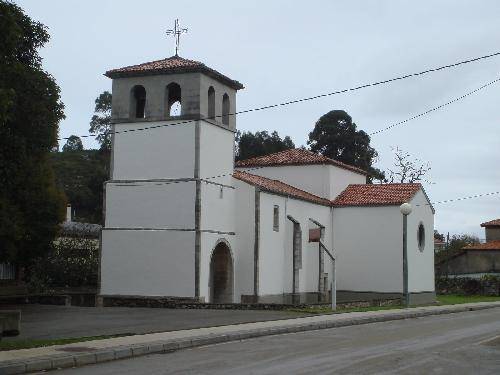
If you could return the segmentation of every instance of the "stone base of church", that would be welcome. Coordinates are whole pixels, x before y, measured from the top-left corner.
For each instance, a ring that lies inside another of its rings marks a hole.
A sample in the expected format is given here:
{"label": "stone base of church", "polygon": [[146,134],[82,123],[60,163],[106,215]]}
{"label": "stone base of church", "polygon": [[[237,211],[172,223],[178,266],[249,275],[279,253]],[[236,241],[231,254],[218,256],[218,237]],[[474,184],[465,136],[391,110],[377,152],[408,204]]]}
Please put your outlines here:
{"label": "stone base of church", "polygon": [[257,296],[253,295],[241,295],[241,303],[262,304],[272,304],[295,305],[305,305],[326,304],[330,303],[330,293],[306,292],[299,293],[289,293],[281,294],[261,295]]}
{"label": "stone base of church", "polygon": [[[278,310],[294,306],[329,305],[331,302],[329,293],[307,292],[293,294],[291,293],[258,296],[250,295],[241,295],[241,303],[206,303],[204,298],[186,297],[174,297],[164,296],[160,297],[150,296],[101,295],[96,297],[97,306],[111,307],[115,306],[128,307],[178,308],[207,309],[251,309]],[[403,297],[401,293],[366,292],[356,291],[337,291],[337,306],[344,308],[378,306],[395,306],[400,305]],[[434,291],[410,293],[410,305],[433,304],[436,300],[436,295]]]}
{"label": "stone base of church", "polygon": [[[343,303],[358,302],[363,301],[374,302],[388,300],[397,300],[401,301],[403,297],[403,293],[391,293],[364,291],[353,291],[339,290],[337,293],[337,303]],[[431,304],[436,302],[436,296],[435,291],[425,291],[423,292],[418,292],[410,293],[410,304],[414,305]]]}
{"label": "stone base of church", "polygon": [[107,307],[115,307],[119,306],[124,307],[151,307],[174,308],[184,305],[190,305],[204,303],[203,299],[192,297],[181,297],[163,296],[159,297],[153,296],[140,296],[118,295],[99,295],[96,299],[98,306]]}
{"label": "stone base of church", "polygon": [[[256,296],[252,295],[241,295],[241,303],[266,304],[301,305],[308,305],[327,304],[331,303],[330,293],[306,292],[302,292],[294,294],[290,293],[281,294]],[[377,306],[396,305],[400,304],[403,297],[402,293],[367,292],[361,291],[349,291],[341,290],[337,292],[337,304],[346,306],[357,303],[366,304],[366,306]],[[433,304],[436,300],[436,295],[434,291],[424,292],[410,293],[410,305]]]}

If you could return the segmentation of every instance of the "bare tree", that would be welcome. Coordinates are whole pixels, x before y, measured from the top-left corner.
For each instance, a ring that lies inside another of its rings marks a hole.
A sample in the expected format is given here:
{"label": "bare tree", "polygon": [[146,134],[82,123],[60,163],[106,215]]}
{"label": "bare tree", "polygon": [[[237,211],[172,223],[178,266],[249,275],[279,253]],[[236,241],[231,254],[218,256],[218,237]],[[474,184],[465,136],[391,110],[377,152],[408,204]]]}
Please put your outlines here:
{"label": "bare tree", "polygon": [[417,158],[414,158],[407,152],[398,147],[392,148],[394,155],[394,168],[388,170],[388,177],[387,181],[391,183],[414,183],[422,181],[430,183],[429,181],[424,178],[431,169],[430,162],[424,162]]}

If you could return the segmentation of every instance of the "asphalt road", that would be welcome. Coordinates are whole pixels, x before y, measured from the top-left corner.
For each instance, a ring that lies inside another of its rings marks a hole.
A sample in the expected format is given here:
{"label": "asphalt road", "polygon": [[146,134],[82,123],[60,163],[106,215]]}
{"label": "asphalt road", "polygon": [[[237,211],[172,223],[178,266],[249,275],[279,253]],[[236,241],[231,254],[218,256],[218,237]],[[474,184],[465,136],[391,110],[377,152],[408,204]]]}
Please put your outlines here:
{"label": "asphalt road", "polygon": [[4,309],[21,309],[21,336],[3,338],[7,341],[12,341],[28,339],[41,339],[64,338],[132,333],[138,334],[223,325],[300,317],[300,314],[283,311],[231,310],[141,308],[115,307],[98,308],[92,307],[60,306],[28,304],[27,305],[5,306]]}
{"label": "asphalt road", "polygon": [[487,310],[363,325],[259,338],[233,343],[227,343],[164,354],[152,355],[79,368],[59,371],[55,374],[81,375],[86,374],[100,375],[109,374],[324,374],[338,373],[351,374],[500,374],[500,308]]}

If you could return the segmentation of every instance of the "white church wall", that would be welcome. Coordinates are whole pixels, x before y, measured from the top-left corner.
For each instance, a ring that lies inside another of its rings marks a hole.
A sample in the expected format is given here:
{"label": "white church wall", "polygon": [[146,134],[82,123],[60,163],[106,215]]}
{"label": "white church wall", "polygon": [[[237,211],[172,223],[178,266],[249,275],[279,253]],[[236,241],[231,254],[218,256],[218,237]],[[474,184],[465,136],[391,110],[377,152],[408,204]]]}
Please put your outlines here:
{"label": "white church wall", "polygon": [[[313,227],[309,219],[311,218],[325,225],[325,235],[324,242],[327,247],[331,248],[331,218],[330,208],[304,201],[263,192],[260,195],[260,233],[259,256],[259,295],[289,293],[293,292],[293,254],[292,245],[293,227],[292,222],[287,218],[288,214],[300,223],[302,234],[302,266],[299,272],[299,292],[318,292],[319,258],[318,243],[309,243],[309,229]],[[279,232],[273,231],[273,211],[276,204],[279,208]],[[329,272],[329,262],[325,261],[325,272]]]}
{"label": "white church wall", "polygon": [[101,268],[101,295],[108,295],[167,296],[194,297],[195,287],[194,249],[195,235],[193,231],[166,231],[102,230],[102,244],[103,248]]}
{"label": "white church wall", "polygon": [[118,133],[114,134],[113,157],[113,180],[155,179],[170,178],[193,178],[194,174],[195,154],[195,121],[184,124],[162,127],[141,131],[123,132],[123,131],[155,126],[177,123],[178,121],[144,122],[124,123],[116,124],[115,129]]}
{"label": "white church wall", "polygon": [[121,184],[117,183],[106,183],[106,219],[105,226],[113,228],[121,227],[126,228],[188,229],[194,229],[195,223],[194,213],[195,181],[188,181],[180,183],[160,184],[146,182]]}
{"label": "white church wall", "polygon": [[[413,208],[411,213],[408,217],[408,258],[409,270],[408,274],[409,282],[409,292],[426,292],[435,290],[434,271],[434,215],[427,199],[421,189],[410,202]],[[424,224],[425,232],[425,246],[422,252],[419,248],[417,232],[420,223]]]}
{"label": "white church wall", "polygon": [[235,296],[236,302],[240,302],[241,295],[252,295],[254,282],[254,255],[255,233],[255,187],[233,178],[233,184],[235,188],[235,203],[232,218],[235,224],[236,240],[236,244],[232,250],[235,257],[234,269],[235,275]]}
{"label": "white church wall", "polygon": [[329,166],[330,177],[330,181],[329,185],[330,189],[328,199],[333,200],[350,184],[366,184],[366,176],[361,174],[350,171],[345,169],[332,166]]}
{"label": "white church wall", "polygon": [[337,207],[333,209],[333,246],[337,259],[337,290],[401,293],[403,284],[402,263],[402,218],[398,206],[373,206],[369,207]]}
{"label": "white church wall", "polygon": [[258,175],[272,179],[276,179],[293,186],[324,198],[328,196],[330,187],[329,186],[328,167],[325,165],[300,165],[298,166],[290,166],[268,167],[252,169],[254,168],[241,168],[241,170],[247,171],[252,174]]}
{"label": "white church wall", "polygon": [[297,165],[295,166],[282,166],[266,167],[257,169],[247,168],[240,168],[246,170],[250,173],[281,181],[321,197],[332,200],[336,198],[349,184],[366,184],[366,176],[349,170],[331,165]]}
{"label": "white church wall", "polygon": [[[260,197],[259,265],[259,295],[280,294],[287,292],[287,287],[283,281],[287,279],[285,273],[288,268],[292,273],[291,260],[291,246],[286,246],[288,238],[291,238],[292,234],[289,227],[288,219],[286,219],[286,206],[287,198],[277,195],[261,192]],[[279,207],[279,231],[273,231],[273,211],[275,205]]]}
{"label": "white church wall", "polygon": [[[204,121],[200,121],[200,179],[209,178],[208,181],[230,185],[232,179],[231,175],[234,165],[234,133],[219,126],[208,123]],[[215,178],[213,176],[221,176]]]}
{"label": "white church wall", "polygon": [[[319,243],[309,243],[309,229],[318,227],[309,219],[311,218],[325,226],[325,236],[322,241],[328,249],[331,249],[331,208],[296,199],[288,199],[286,207],[286,215],[290,215],[295,219],[300,222],[302,234],[302,267],[299,272],[299,292],[318,292],[319,266]],[[289,272],[285,272],[286,280],[287,292],[292,292],[292,275],[291,271],[292,267],[290,262]],[[331,270],[329,258],[325,255],[325,262],[324,271],[331,277]],[[291,232],[290,232],[286,251],[290,260],[292,256]]]}

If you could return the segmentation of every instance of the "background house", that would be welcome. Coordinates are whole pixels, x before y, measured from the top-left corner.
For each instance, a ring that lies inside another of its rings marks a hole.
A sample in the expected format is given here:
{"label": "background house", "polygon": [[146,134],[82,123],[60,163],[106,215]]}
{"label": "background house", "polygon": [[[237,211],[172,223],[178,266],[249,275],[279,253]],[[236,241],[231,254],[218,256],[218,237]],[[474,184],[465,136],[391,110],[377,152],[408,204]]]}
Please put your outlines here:
{"label": "background house", "polygon": [[467,277],[478,278],[487,275],[493,275],[500,276],[500,219],[496,219],[481,224],[481,227],[485,228],[486,242],[470,245],[463,248],[453,256],[440,262],[437,266],[439,274],[455,277]]}

